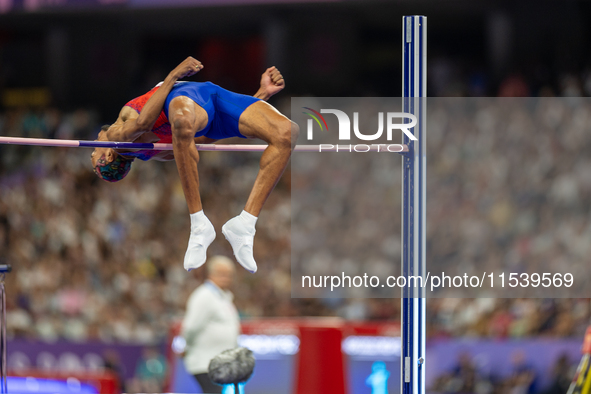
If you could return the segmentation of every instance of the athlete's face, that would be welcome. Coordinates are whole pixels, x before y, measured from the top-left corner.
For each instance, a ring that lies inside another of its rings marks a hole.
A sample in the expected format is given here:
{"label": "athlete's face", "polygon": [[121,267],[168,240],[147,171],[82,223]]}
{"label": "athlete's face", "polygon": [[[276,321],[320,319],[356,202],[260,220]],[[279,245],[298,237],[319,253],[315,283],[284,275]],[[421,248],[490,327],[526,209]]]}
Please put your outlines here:
{"label": "athlete's face", "polygon": [[[118,156],[114,149],[110,148],[95,148],[91,155],[91,159],[93,168],[96,168],[97,161],[104,155],[107,164],[113,161]],[[107,131],[100,131],[98,135],[97,141],[108,141],[107,132],[112,129],[119,127],[121,126],[115,123],[109,127]]]}
{"label": "athlete's face", "polygon": [[91,155],[91,160],[93,169],[94,168],[96,168],[97,162],[103,155],[107,164],[112,162],[118,155],[113,148],[95,148]]}

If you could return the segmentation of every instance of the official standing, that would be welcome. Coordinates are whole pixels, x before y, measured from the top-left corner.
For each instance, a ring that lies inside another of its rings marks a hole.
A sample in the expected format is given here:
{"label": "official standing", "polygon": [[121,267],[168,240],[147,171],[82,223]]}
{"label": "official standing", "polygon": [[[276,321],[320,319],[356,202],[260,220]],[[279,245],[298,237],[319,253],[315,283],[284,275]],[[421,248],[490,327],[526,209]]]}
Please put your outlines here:
{"label": "official standing", "polygon": [[209,379],[207,373],[210,360],[223,351],[236,347],[240,328],[239,315],[233,303],[233,295],[229,290],[233,282],[235,273],[235,266],[231,259],[224,256],[213,256],[207,263],[208,279],[191,294],[188,300],[185,316],[182,325],[182,335],[186,341],[184,361],[187,371],[195,376],[204,393],[222,393],[222,387],[214,384]]}

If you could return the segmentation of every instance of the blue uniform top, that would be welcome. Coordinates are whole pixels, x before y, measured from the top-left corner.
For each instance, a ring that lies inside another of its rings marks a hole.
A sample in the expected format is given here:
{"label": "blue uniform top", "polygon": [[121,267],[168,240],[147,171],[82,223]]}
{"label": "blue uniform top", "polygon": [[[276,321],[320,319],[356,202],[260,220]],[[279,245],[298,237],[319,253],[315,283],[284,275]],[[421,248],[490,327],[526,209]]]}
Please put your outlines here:
{"label": "blue uniform top", "polygon": [[210,82],[179,82],[173,87],[166,100],[164,106],[164,112],[168,118],[168,108],[172,100],[179,96],[186,96],[203,108],[208,113],[208,122],[206,127],[195,134],[196,137],[201,136],[206,136],[213,139],[221,139],[235,137],[247,138],[239,133],[238,124],[240,116],[248,106],[261,99],[232,92],[222,88]]}
{"label": "blue uniform top", "polygon": [[[171,102],[175,97],[182,96],[188,97],[200,106],[207,112],[208,118],[207,126],[202,130],[195,133],[195,137],[204,136],[214,139],[222,139],[234,137],[246,138],[239,131],[238,123],[241,115],[247,107],[261,99],[232,92],[222,88],[210,82],[188,82],[184,81],[176,83],[166,99],[163,110],[152,130],[160,139],[160,143],[172,143],[172,133],[170,123],[168,119],[168,109]],[[155,87],[148,93],[130,101],[125,105],[133,107],[139,114],[148,100],[159,87]],[[140,150],[122,153],[122,155],[135,157],[145,161],[150,159],[160,151],[152,150]]]}

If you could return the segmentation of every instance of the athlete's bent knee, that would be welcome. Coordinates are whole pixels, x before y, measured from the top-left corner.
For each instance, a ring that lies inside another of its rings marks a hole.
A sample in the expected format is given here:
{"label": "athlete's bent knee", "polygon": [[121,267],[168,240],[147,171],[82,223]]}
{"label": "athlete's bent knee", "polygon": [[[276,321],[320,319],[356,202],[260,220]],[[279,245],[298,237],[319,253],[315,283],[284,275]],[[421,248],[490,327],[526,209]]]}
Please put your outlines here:
{"label": "athlete's bent knee", "polygon": [[172,134],[175,139],[184,140],[189,139],[194,141],[194,137],[195,131],[193,125],[191,121],[185,117],[176,117],[172,123]]}
{"label": "athlete's bent knee", "polygon": [[272,141],[273,144],[281,148],[292,149],[295,145],[295,143],[299,134],[299,126],[295,123],[288,120],[280,122],[277,126],[274,141]]}

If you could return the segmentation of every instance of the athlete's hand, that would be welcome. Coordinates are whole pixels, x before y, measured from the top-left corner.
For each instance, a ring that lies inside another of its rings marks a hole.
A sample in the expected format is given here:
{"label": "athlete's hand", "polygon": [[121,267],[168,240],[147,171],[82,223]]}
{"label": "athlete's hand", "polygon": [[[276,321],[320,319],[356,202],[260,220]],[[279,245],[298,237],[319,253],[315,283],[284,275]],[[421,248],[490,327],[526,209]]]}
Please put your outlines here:
{"label": "athlete's hand", "polygon": [[190,56],[177,66],[170,74],[174,79],[180,79],[191,76],[203,69],[203,66],[200,61],[197,60]]}
{"label": "athlete's hand", "polygon": [[278,69],[274,66],[267,69],[262,75],[260,85],[260,90],[264,91],[268,96],[268,97],[272,96],[282,90],[285,86],[285,82],[283,77]]}

